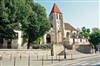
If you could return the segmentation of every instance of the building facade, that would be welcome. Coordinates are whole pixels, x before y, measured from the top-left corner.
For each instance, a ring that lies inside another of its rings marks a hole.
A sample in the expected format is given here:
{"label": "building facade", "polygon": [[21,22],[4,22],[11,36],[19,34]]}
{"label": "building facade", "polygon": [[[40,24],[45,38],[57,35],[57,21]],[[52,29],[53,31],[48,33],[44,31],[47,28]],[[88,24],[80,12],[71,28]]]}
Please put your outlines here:
{"label": "building facade", "polygon": [[[68,23],[64,22],[63,18],[63,14],[60,10],[56,4],[54,4],[52,9],[49,15],[49,19],[51,24],[51,28],[43,37],[41,42],[39,43],[44,44],[58,44],[56,45],[64,44],[64,39],[65,41],[65,42],[67,49],[76,49],[80,47],[81,47],[80,50],[82,50],[86,47],[90,45],[89,44],[88,39],[81,36],[78,30],[77,30],[72,26]],[[17,41],[13,41],[14,45],[13,47],[12,45],[12,48],[16,47],[14,48],[20,48],[23,40],[22,41],[21,33],[22,35],[21,31],[15,31],[18,35],[18,40]],[[5,42],[3,46],[6,47],[7,47],[7,45]]]}
{"label": "building facade", "polygon": [[[87,52],[85,51],[90,52],[91,48],[90,50],[90,45],[87,38],[82,37],[80,34],[80,32],[68,23],[64,22],[63,18],[63,14],[60,10],[56,4],[54,4],[52,9],[49,15],[49,19],[51,23],[51,28],[48,33],[45,34],[42,41],[42,44],[56,44],[62,46],[60,44],[64,45],[63,44],[65,43],[67,49],[74,50],[78,50],[82,52]],[[56,51],[58,49],[57,47]],[[84,49],[88,48],[87,49],[87,50]],[[90,51],[87,51],[88,50]]]}
{"label": "building facade", "polygon": [[77,43],[81,44],[82,43],[88,43],[88,40],[80,35],[79,31],[72,26],[68,23],[64,22],[63,17],[63,15],[60,10],[56,4],[54,4],[50,14],[49,17],[49,19],[51,23],[52,28],[51,29],[48,33],[44,35],[43,42],[43,43],[47,44],[48,43],[60,44],[63,43],[63,39],[65,38],[67,43],[68,41],[69,43],[70,44]]}

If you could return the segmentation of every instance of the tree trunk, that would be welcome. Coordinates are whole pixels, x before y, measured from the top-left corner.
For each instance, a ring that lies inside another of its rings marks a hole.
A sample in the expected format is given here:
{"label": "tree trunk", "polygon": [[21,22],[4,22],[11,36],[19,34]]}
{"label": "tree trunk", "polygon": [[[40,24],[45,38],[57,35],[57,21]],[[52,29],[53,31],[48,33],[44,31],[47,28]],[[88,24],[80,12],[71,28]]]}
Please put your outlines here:
{"label": "tree trunk", "polygon": [[96,45],[94,45],[95,52],[96,54],[97,49]]}
{"label": "tree trunk", "polygon": [[30,36],[29,34],[28,39],[27,49],[30,49]]}

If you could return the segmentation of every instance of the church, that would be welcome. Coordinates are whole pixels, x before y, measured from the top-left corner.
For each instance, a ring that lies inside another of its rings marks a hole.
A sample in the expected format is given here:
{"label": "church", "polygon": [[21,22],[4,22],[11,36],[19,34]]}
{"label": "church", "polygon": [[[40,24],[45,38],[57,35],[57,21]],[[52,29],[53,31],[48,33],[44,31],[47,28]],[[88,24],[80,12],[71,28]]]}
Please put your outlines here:
{"label": "church", "polygon": [[[51,23],[51,28],[48,33],[47,33],[43,36],[42,43],[43,44],[53,44],[57,46],[59,45],[61,48],[61,44],[62,45],[65,43],[67,49],[74,50],[78,50],[82,52],[89,52],[90,50],[90,45],[88,39],[81,36],[78,30],[73,27],[73,26],[68,23],[64,22],[63,18],[63,14],[55,3],[54,3],[53,7],[49,15],[49,19]],[[56,50],[57,50],[59,51],[60,49],[58,50],[58,47]],[[85,50],[86,49],[88,50]]]}
{"label": "church", "polygon": [[[51,28],[42,38],[42,42],[41,40],[40,44],[53,44],[54,46],[55,51],[57,52],[57,49],[59,51],[60,49],[60,52],[62,48],[63,50],[63,44],[65,44],[67,49],[73,50],[77,50],[83,52],[89,52],[90,50],[90,45],[87,38],[82,37],[77,29],[76,29],[71,25],[68,23],[64,22],[63,18],[63,14],[55,3],[54,4],[51,11],[49,15],[49,20],[51,24]],[[20,31],[15,30],[16,34],[17,32],[18,40],[14,40],[13,42],[14,44],[10,47],[15,48],[20,48],[23,41],[23,39],[21,35],[22,35],[22,32]],[[7,48],[7,43],[4,43],[3,46],[3,48]]]}

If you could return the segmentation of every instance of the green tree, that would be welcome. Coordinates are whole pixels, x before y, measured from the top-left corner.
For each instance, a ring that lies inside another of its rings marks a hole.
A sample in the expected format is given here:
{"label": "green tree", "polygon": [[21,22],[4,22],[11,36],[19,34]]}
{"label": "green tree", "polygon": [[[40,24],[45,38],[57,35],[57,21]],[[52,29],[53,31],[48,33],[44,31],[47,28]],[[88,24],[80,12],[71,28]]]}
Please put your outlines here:
{"label": "green tree", "polygon": [[0,39],[2,39],[11,40],[15,38],[15,34],[16,34],[14,31],[15,29],[20,30],[23,32],[23,36],[27,38],[28,40],[27,48],[29,49],[31,42],[32,44],[34,40],[35,41],[40,37],[44,35],[50,28],[50,24],[47,18],[46,11],[45,13],[45,8],[38,4],[33,2],[33,0],[1,0],[0,3]]}
{"label": "green tree", "polygon": [[2,41],[1,45],[3,42],[3,41],[5,34],[4,36],[5,30],[5,26],[7,25],[5,25],[7,20],[8,14],[7,15],[6,10],[4,0],[0,1],[0,41]]}
{"label": "green tree", "polygon": [[16,1],[14,0],[0,0],[0,39],[4,40],[2,39],[8,40],[9,43],[9,40],[11,44],[12,39],[15,38],[15,35],[14,28],[19,24],[15,22],[16,18],[16,14],[15,16],[17,9],[16,11],[17,7],[16,9],[17,5],[16,7]]}
{"label": "green tree", "polygon": [[[93,27],[92,32],[89,37],[89,41],[93,46],[95,50],[96,53],[97,49],[96,45],[99,45],[100,43],[100,30],[98,28],[94,28]],[[96,30],[95,31],[95,29],[96,29]],[[97,31],[97,29],[98,29],[98,30]]]}
{"label": "green tree", "polygon": [[24,0],[0,0],[0,39],[4,40],[2,39],[4,39],[8,41],[8,44],[10,42],[11,44],[12,39],[16,38],[16,34],[14,30],[19,30],[21,28],[20,23],[21,19],[20,21],[19,14],[23,13],[19,11],[21,10],[19,10],[22,5],[25,6],[22,4],[26,1]]}
{"label": "green tree", "polygon": [[99,30],[99,28],[95,28],[97,27],[93,28],[92,29],[93,34],[94,32],[98,32]]}
{"label": "green tree", "polygon": [[83,27],[82,28],[80,33],[83,37],[88,38],[90,33],[90,29]]}
{"label": "green tree", "polygon": [[27,0],[26,1],[25,6],[21,7],[20,12],[24,13],[25,14],[20,14],[19,19],[20,17],[22,27],[23,35],[23,36],[28,38],[28,42],[27,47],[29,50],[30,45],[35,41],[46,33],[50,28],[50,23],[47,18],[46,11],[45,13],[45,8],[38,4],[33,2],[32,0],[31,2],[31,0],[27,2]]}

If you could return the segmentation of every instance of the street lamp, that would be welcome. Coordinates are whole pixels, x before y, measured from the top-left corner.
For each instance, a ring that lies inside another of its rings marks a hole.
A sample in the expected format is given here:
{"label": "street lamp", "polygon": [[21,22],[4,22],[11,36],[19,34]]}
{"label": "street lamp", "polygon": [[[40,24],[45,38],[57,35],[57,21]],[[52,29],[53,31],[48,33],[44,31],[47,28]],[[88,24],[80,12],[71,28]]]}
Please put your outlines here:
{"label": "street lamp", "polygon": [[53,47],[53,43],[50,45],[52,45],[51,50],[51,56],[55,55],[54,54]]}
{"label": "street lamp", "polygon": [[63,38],[63,42],[64,50],[64,59],[66,59],[66,55],[65,48],[66,50],[65,45],[65,38]]}
{"label": "street lamp", "polygon": [[53,36],[53,30],[52,33],[52,39],[51,43],[52,47],[51,48],[51,56],[54,56],[54,52],[53,45],[53,39],[54,41]]}

